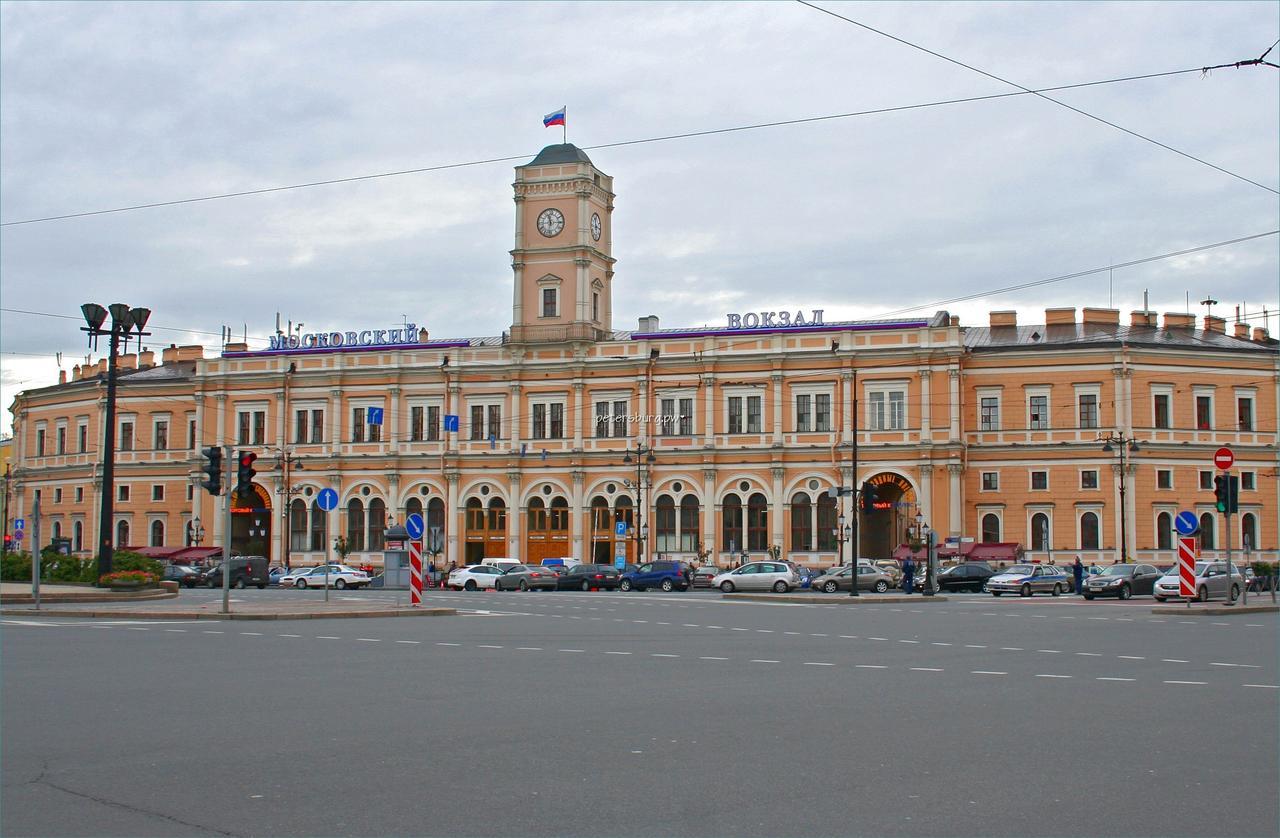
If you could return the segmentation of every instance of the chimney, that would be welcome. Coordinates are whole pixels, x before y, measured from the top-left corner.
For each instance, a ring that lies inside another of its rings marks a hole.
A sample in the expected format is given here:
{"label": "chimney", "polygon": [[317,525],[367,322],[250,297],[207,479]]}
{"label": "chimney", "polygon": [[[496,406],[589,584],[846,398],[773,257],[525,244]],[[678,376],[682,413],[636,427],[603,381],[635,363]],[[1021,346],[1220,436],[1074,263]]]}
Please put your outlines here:
{"label": "chimney", "polygon": [[649,316],[640,317],[638,323],[638,333],[651,333],[659,330],[659,318],[655,315],[647,315]]}
{"label": "chimney", "polygon": [[[176,360],[180,361],[201,360],[204,358],[204,351],[202,345],[186,345],[177,348],[177,356]],[[240,343],[239,346],[247,348],[247,344]],[[245,351],[243,349],[238,351]]]}
{"label": "chimney", "polygon": [[1107,308],[1098,308],[1086,307],[1082,309],[1082,322],[1088,324],[1119,325],[1119,310]]}
{"label": "chimney", "polygon": [[65,370],[59,369],[59,384],[67,384],[67,374]]}
{"label": "chimney", "polygon": [[1250,328],[1249,324],[1242,322],[1238,322],[1234,324],[1234,336],[1235,338],[1248,340],[1250,336]]}
{"label": "chimney", "polygon": [[79,381],[81,378],[81,368],[78,364],[73,367],[72,374],[72,381]]}
{"label": "chimney", "polygon": [[1050,308],[1045,310],[1045,323],[1047,326],[1058,325],[1074,325],[1075,321],[1075,307],[1066,307],[1064,308]]}
{"label": "chimney", "polygon": [[178,361],[179,350],[175,344],[171,344],[162,350],[162,364],[166,365]]}
{"label": "chimney", "polygon": [[242,342],[226,343],[224,350],[226,352],[244,352],[248,351],[248,347],[247,343]]}
{"label": "chimney", "polygon": [[131,353],[119,355],[117,362],[117,368],[121,370],[137,368],[137,356]]}
{"label": "chimney", "polygon": [[108,358],[101,358],[96,366],[96,374],[101,375],[106,374],[108,369]]}
{"label": "chimney", "polygon": [[949,326],[959,326],[960,322],[960,319],[958,315],[951,315],[949,321]]}
{"label": "chimney", "polygon": [[994,328],[999,327],[1017,327],[1017,318],[1016,311],[1012,310],[1004,311],[990,311],[990,327]]}
{"label": "chimney", "polygon": [[1194,328],[1195,323],[1195,319],[1194,315],[1174,312],[1166,312],[1164,315],[1164,326],[1166,329],[1181,328]]}
{"label": "chimney", "polygon": [[1149,310],[1136,310],[1131,312],[1131,326],[1145,326],[1154,327],[1158,325],[1156,312]]}
{"label": "chimney", "polygon": [[1253,334],[1252,338],[1254,342],[1264,343],[1269,341],[1269,334],[1267,329],[1263,327],[1253,327]]}
{"label": "chimney", "polygon": [[138,365],[141,370],[155,366],[155,353],[150,350],[145,350],[138,355]]}
{"label": "chimney", "polygon": [[1226,329],[1226,320],[1222,317],[1210,315],[1205,315],[1203,323],[1205,331],[1220,333],[1225,335]]}

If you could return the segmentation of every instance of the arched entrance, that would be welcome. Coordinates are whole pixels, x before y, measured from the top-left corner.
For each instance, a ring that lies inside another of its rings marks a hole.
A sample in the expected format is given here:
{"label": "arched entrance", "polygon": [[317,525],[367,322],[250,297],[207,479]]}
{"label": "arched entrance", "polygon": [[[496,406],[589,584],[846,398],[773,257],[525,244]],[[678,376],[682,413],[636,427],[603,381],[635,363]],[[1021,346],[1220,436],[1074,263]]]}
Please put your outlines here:
{"label": "arched entrance", "polygon": [[882,472],[866,481],[875,487],[876,499],[870,512],[860,513],[859,542],[858,556],[875,559],[891,559],[895,547],[908,541],[908,530],[914,523],[917,507],[916,495],[910,482],[903,477],[894,473]]}
{"label": "arched entrance", "polygon": [[490,498],[487,510],[479,498],[473,497],[466,502],[465,513],[465,564],[478,564],[489,558],[499,558],[506,557],[506,508],[503,499],[495,497]]}
{"label": "arched entrance", "polygon": [[254,482],[252,492],[245,494],[241,493],[233,494],[231,541],[231,551],[233,555],[256,556],[270,557],[272,518],[270,496],[266,489]]}
{"label": "arched entrance", "polygon": [[[594,563],[615,565],[620,549],[624,556],[624,561],[628,563],[635,561],[634,510],[631,499],[626,496],[618,496],[612,509],[604,496],[595,496],[591,503],[591,546],[589,555]],[[617,536],[617,526],[620,521],[627,535]]]}
{"label": "arched entrance", "polygon": [[569,510],[567,501],[562,497],[554,497],[547,503],[542,497],[534,497],[529,500],[527,511],[526,542],[524,561],[529,564],[539,564],[546,558],[569,558],[571,548],[569,542]]}

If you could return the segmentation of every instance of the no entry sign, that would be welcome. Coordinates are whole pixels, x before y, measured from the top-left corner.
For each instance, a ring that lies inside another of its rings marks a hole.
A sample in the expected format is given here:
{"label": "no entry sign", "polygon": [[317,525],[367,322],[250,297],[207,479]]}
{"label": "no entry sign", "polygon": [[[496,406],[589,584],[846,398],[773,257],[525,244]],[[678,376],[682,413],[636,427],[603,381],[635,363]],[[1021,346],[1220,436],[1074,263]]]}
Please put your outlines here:
{"label": "no entry sign", "polygon": [[1215,452],[1213,460],[1215,466],[1224,471],[1230,469],[1234,462],[1234,455],[1230,448],[1226,447],[1221,447]]}

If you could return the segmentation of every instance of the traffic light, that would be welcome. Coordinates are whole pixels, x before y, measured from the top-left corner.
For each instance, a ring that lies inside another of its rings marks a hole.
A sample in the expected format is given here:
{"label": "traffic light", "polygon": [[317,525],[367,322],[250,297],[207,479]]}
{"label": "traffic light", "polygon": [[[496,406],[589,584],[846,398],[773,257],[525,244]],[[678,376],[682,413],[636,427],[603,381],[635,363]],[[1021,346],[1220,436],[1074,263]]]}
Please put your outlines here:
{"label": "traffic light", "polygon": [[201,469],[206,475],[206,479],[199,484],[212,495],[217,496],[222,493],[223,455],[222,448],[218,446],[201,448],[202,456],[208,461]]}
{"label": "traffic light", "polygon": [[1217,475],[1213,477],[1214,483],[1215,505],[1218,512],[1223,513],[1227,513],[1229,506],[1229,490],[1230,484],[1227,475]]}
{"label": "traffic light", "polygon": [[257,457],[255,453],[248,451],[241,451],[238,455],[238,468],[236,492],[242,496],[248,495],[252,490],[252,484],[257,471],[252,466]]}
{"label": "traffic light", "polygon": [[860,508],[865,513],[869,513],[873,511],[873,506],[878,497],[875,486],[868,482],[863,482],[860,493]]}

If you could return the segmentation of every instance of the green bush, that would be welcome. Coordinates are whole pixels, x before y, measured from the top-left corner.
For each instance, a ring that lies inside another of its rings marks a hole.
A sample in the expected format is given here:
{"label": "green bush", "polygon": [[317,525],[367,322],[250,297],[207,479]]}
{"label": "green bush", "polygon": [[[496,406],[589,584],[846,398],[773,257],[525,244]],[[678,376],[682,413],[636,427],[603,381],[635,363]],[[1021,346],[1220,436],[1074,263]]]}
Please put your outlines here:
{"label": "green bush", "polygon": [[31,581],[31,556],[26,553],[4,553],[0,558],[0,581]]}
{"label": "green bush", "polygon": [[139,571],[153,575],[157,580],[163,576],[163,567],[162,562],[137,553],[127,552],[116,552],[113,556],[112,571]]}
{"label": "green bush", "polygon": [[1272,563],[1259,561],[1254,561],[1251,566],[1255,574],[1259,576],[1270,576],[1276,572],[1275,566]]}
{"label": "green bush", "polygon": [[[98,578],[97,557],[81,558],[64,555],[52,550],[45,550],[41,557],[41,582],[83,585],[95,585]],[[158,561],[133,552],[118,552],[113,555],[112,571],[138,571],[151,574],[158,579],[163,575],[163,565]],[[27,553],[6,553],[0,559],[0,580],[29,582],[31,578],[31,555]]]}

